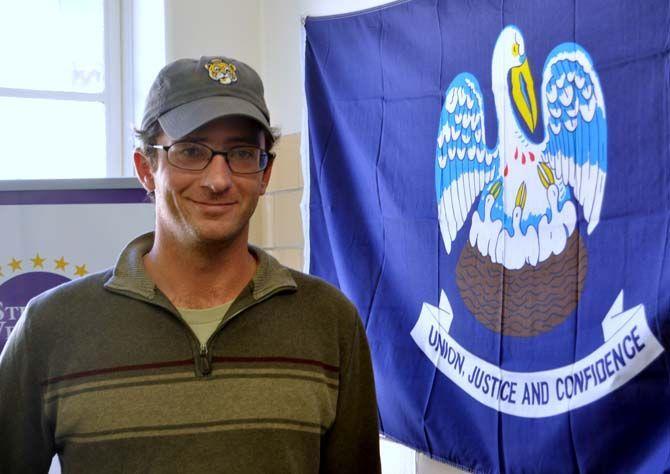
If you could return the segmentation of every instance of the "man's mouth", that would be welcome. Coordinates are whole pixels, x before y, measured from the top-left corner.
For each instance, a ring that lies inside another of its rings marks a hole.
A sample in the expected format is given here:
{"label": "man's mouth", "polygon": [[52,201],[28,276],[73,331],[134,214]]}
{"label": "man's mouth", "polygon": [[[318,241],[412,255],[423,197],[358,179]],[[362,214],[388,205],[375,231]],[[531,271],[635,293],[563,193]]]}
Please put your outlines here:
{"label": "man's mouth", "polygon": [[234,205],[237,201],[202,201],[193,199],[189,199],[197,205],[207,208],[215,209],[229,207]]}

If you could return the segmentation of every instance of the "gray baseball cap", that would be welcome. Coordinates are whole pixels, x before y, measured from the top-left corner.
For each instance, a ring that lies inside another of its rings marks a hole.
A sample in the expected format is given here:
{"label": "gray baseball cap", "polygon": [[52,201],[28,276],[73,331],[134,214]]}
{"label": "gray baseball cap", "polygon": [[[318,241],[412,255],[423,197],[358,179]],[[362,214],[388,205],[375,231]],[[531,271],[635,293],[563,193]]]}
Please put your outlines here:
{"label": "gray baseball cap", "polygon": [[220,117],[238,115],[248,117],[258,122],[271,137],[269,112],[264,97],[264,90],[262,82],[255,70],[241,61],[221,56],[210,56],[197,59],[179,59],[165,66],[159,73],[151,87],[146,102],[141,127],[144,131],[157,120],[166,134],[175,140],[181,138],[209,122]]}

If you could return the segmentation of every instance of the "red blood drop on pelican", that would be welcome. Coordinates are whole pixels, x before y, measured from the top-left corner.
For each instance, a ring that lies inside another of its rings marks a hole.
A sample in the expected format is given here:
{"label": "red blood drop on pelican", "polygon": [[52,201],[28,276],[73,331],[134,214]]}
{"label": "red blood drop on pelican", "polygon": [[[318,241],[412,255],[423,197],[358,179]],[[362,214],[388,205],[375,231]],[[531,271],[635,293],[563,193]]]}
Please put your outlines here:
{"label": "red blood drop on pelican", "polygon": [[535,161],[535,157],[533,153],[531,152],[529,152],[529,154],[531,162],[534,162]]}
{"label": "red blood drop on pelican", "polygon": [[522,165],[525,165],[526,163],[526,156],[524,152],[522,155]]}
{"label": "red blood drop on pelican", "polygon": [[506,165],[504,169],[504,176],[506,177],[508,174],[508,165]]}
{"label": "red blood drop on pelican", "polygon": [[519,158],[518,157],[518,149],[519,148],[515,149],[514,158],[515,159]]}

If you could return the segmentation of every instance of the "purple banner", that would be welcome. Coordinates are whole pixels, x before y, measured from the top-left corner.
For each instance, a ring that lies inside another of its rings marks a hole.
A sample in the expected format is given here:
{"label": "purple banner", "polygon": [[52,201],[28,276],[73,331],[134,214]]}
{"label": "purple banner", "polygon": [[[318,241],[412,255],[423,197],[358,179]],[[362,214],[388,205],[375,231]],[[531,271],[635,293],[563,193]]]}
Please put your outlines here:
{"label": "purple banner", "polygon": [[148,202],[146,191],[141,188],[136,188],[132,189],[95,189],[73,190],[49,190],[27,191],[0,191],[0,205],[42,205],[65,204],[86,204],[137,203]]}

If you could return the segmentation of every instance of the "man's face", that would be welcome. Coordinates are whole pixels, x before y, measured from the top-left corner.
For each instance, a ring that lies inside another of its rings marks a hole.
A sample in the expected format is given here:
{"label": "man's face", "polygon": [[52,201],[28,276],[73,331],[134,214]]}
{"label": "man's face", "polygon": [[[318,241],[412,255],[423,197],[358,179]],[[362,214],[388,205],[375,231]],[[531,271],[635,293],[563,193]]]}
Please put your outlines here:
{"label": "man's face", "polygon": [[[248,223],[255,209],[260,195],[264,194],[270,177],[272,162],[263,172],[242,175],[232,173],[223,155],[215,155],[204,170],[193,171],[176,168],[167,162],[165,151],[159,149],[156,165],[152,168],[142,156],[136,153],[135,160],[137,172],[146,189],[155,192],[157,230],[188,246],[216,243],[228,244],[242,239],[246,242],[248,235]],[[216,150],[227,150],[235,146],[252,145],[265,149],[265,136],[261,127],[252,120],[242,117],[226,117],[211,122],[178,141],[202,143]],[[161,133],[156,144],[171,145],[177,141]]]}

